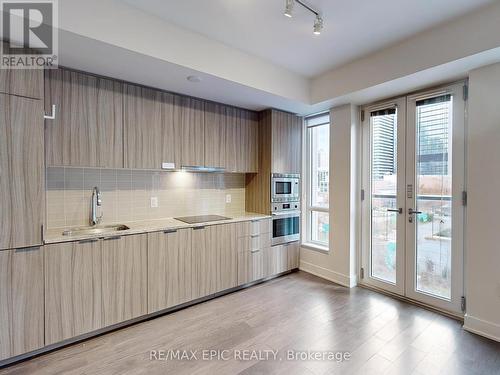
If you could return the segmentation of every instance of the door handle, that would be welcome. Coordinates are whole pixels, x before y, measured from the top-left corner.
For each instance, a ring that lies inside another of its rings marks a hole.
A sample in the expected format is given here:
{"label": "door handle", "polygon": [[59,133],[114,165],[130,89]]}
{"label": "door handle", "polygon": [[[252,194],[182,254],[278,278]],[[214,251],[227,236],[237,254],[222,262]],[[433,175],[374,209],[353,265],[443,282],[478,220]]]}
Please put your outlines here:
{"label": "door handle", "polygon": [[403,212],[403,208],[400,208],[396,209],[386,209],[386,212],[396,212],[400,214],[404,213]]}
{"label": "door handle", "polygon": [[409,215],[416,214],[422,214],[422,212],[420,211],[416,211],[411,208],[409,208],[408,213]]}

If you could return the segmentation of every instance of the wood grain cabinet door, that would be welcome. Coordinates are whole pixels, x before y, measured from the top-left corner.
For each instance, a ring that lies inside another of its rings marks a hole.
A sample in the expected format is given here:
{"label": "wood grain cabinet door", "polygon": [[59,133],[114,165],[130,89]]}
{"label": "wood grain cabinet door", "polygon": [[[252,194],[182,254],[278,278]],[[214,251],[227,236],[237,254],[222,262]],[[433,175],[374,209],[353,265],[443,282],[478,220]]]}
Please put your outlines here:
{"label": "wood grain cabinet door", "polygon": [[299,267],[300,245],[298,241],[287,244],[288,270],[290,270],[299,268]]}
{"label": "wood grain cabinet door", "polygon": [[205,162],[204,158],[205,154],[204,147],[205,147],[204,130],[205,122],[204,105],[205,103],[201,100],[189,97],[176,96],[176,109],[177,113],[176,117],[180,123],[181,161],[181,166],[204,166]]}
{"label": "wood grain cabinet door", "polygon": [[268,247],[264,250],[264,277],[267,277],[279,274],[288,270],[288,256],[287,249],[285,245],[280,245],[276,246]]}
{"label": "wood grain cabinet door", "polygon": [[237,260],[238,255],[237,248],[237,224],[214,225],[212,233],[216,236],[215,241],[217,247],[216,250],[216,292],[217,292],[232,288],[237,286]]}
{"label": "wood grain cabinet door", "polygon": [[43,101],[10,95],[0,94],[0,249],[38,246],[42,244],[42,237],[41,230],[43,222],[45,209],[44,179],[43,134]]}
{"label": "wood grain cabinet door", "polygon": [[204,137],[205,147],[204,145],[205,154],[204,158],[206,167],[211,167],[226,168],[226,138],[227,116],[227,106],[211,102],[209,103],[205,103],[205,120]]}
{"label": "wood grain cabinet door", "polygon": [[102,240],[102,275],[103,297],[104,325],[107,326],[135,318],[147,314],[147,234],[140,234],[120,237],[110,238]]}
{"label": "wood grain cabinet door", "polygon": [[124,85],[124,164],[125,168],[146,168],[157,169],[161,168],[162,156],[162,93],[159,91],[129,84]]}
{"label": "wood grain cabinet door", "polygon": [[257,250],[238,251],[238,285],[240,285],[258,280],[264,278],[264,253],[263,249],[255,249]]}
{"label": "wood grain cabinet door", "polygon": [[241,172],[243,168],[241,164],[240,144],[241,134],[241,110],[233,107],[226,107],[226,120],[225,143],[225,151],[226,171],[231,172]]}
{"label": "wood grain cabinet door", "polygon": [[239,172],[250,173],[258,173],[258,117],[257,113],[250,111],[242,110],[241,112],[240,127],[239,150]]}
{"label": "wood grain cabinet door", "polygon": [[19,355],[44,347],[44,340],[43,261],[43,247],[34,247],[12,250],[0,251],[0,360]]}
{"label": "wood grain cabinet door", "polygon": [[[40,69],[0,69],[0,93],[3,93],[37,99],[43,99],[44,95],[44,70]],[[7,43],[3,41],[3,49],[4,53],[9,48]]]}
{"label": "wood grain cabinet door", "polygon": [[45,245],[45,344],[48,345],[74,337],[99,329],[104,326],[102,308],[102,254],[100,241],[96,240]]}
{"label": "wood grain cabinet door", "polygon": [[292,114],[275,110],[272,110],[272,173],[301,173],[302,119],[302,118]]}
{"label": "wood grain cabinet door", "polygon": [[190,301],[192,298],[192,276],[195,264],[193,261],[191,242],[192,229],[183,229],[179,230],[152,233],[148,234],[148,313],[152,313]]}
{"label": "wood grain cabinet door", "polygon": [[48,166],[70,166],[123,168],[123,123],[122,119],[123,105],[122,83],[64,69],[52,69],[45,72],[45,110],[50,113],[52,105],[56,105],[56,115],[54,120],[46,120],[46,158]]}
{"label": "wood grain cabinet door", "polygon": [[217,269],[217,246],[218,240],[216,226],[209,226],[205,227],[194,227],[192,237],[193,256],[196,261],[195,275],[193,279],[193,299],[204,297],[209,295],[215,293],[216,289]]}

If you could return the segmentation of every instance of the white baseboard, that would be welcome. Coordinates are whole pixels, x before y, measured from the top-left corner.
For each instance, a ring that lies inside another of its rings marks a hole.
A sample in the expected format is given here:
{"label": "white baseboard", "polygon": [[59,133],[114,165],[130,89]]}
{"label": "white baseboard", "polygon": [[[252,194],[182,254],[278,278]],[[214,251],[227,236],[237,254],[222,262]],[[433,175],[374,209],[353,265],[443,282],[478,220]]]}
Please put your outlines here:
{"label": "white baseboard", "polygon": [[305,261],[301,260],[299,269],[303,271],[344,286],[350,288],[357,286],[357,279],[355,276],[353,277],[330,270]]}
{"label": "white baseboard", "polygon": [[467,331],[483,336],[496,341],[500,342],[500,325],[471,316],[466,314],[464,318],[464,324],[463,328]]}

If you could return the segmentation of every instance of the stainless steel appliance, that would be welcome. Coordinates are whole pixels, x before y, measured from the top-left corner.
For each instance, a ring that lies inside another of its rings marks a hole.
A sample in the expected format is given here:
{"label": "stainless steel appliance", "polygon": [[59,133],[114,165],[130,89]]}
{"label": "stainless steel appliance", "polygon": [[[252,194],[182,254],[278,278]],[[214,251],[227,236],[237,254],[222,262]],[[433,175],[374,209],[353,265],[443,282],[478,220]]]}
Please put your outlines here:
{"label": "stainless steel appliance", "polygon": [[200,215],[198,216],[178,217],[174,218],[174,219],[190,224],[194,224],[207,222],[216,221],[229,220],[232,218],[216,215]]}
{"label": "stainless steel appliance", "polygon": [[283,174],[273,173],[271,176],[271,202],[275,203],[286,202],[298,202],[300,199],[300,174]]}
{"label": "stainless steel appliance", "polygon": [[272,212],[272,246],[277,245],[295,241],[298,241],[300,238],[300,211],[284,211],[280,212]]}

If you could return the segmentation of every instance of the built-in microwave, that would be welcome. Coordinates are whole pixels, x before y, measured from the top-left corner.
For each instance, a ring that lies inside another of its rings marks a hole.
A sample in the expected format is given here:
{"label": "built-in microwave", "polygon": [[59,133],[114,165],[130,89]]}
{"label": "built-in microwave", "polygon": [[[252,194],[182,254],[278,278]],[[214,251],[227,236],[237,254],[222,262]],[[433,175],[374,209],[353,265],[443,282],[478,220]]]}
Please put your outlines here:
{"label": "built-in microwave", "polygon": [[300,200],[300,174],[283,174],[273,173],[271,176],[271,202],[296,202]]}
{"label": "built-in microwave", "polygon": [[272,246],[300,240],[300,211],[293,211],[291,212],[285,212],[277,213],[273,212],[272,217]]}

